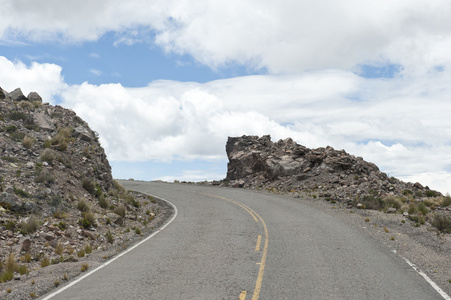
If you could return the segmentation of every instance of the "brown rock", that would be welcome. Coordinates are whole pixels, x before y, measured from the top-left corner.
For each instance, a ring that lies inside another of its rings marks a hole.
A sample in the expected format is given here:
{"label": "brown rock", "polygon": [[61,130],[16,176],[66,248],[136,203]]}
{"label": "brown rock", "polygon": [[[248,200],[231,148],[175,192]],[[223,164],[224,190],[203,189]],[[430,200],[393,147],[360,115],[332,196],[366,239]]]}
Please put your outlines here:
{"label": "brown rock", "polygon": [[29,239],[25,239],[22,243],[22,245],[20,251],[21,252],[29,252],[31,248],[31,240]]}

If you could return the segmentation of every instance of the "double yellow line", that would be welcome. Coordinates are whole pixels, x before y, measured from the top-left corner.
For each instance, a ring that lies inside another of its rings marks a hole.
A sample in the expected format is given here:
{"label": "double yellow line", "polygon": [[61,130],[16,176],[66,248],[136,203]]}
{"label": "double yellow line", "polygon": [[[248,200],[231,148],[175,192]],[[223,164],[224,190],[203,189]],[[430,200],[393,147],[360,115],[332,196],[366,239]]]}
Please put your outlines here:
{"label": "double yellow line", "polygon": [[[257,278],[252,298],[252,300],[258,300],[262,284],[267,255],[268,248],[269,238],[268,230],[266,224],[259,214],[249,207],[248,206],[237,201],[220,196],[210,194],[198,193],[205,196],[225,200],[233,203],[239,206],[249,213],[257,223],[260,221],[263,226],[265,234],[265,240],[263,249],[261,262],[256,264],[260,264],[259,272]],[[239,296],[239,300],[245,300],[247,293],[246,291],[242,291]],[[261,242],[261,237],[259,234],[255,251],[259,251]]]}

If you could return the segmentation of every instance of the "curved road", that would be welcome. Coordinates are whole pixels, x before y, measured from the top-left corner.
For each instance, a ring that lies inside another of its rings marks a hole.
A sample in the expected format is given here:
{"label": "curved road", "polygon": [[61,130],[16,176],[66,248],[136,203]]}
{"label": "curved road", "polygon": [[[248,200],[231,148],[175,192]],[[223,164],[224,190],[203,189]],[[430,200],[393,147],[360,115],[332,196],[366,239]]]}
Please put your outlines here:
{"label": "curved road", "polygon": [[177,207],[177,215],[170,224],[153,237],[106,266],[68,288],[47,299],[270,299],[449,299],[439,293],[401,258],[359,231],[337,219],[298,200],[266,193],[243,190],[163,183],[130,181],[122,183],[129,189],[147,193],[168,200]]}

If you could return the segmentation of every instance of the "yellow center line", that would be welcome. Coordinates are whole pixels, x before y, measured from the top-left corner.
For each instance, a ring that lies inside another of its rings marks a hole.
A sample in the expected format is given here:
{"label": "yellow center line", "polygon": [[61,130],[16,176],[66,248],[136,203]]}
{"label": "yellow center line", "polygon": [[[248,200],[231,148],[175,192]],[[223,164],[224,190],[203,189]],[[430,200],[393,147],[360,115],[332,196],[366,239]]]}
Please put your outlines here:
{"label": "yellow center line", "polygon": [[[209,194],[197,193],[214,198],[217,198],[231,202],[241,207],[249,213],[254,219],[257,223],[259,219],[264,228],[265,234],[265,241],[263,249],[262,258],[261,262],[256,264],[260,264],[260,266],[253,294],[252,300],[258,300],[261,289],[264,272],[266,261],[267,254],[269,241],[269,237],[268,230],[266,224],[259,214],[249,207],[237,201],[220,196]],[[240,294],[240,300],[242,296],[243,292],[248,293],[244,291]],[[259,236],[259,237],[261,241],[261,236]]]}
{"label": "yellow center line", "polygon": [[247,293],[247,291],[243,291],[240,293],[239,300],[245,300]]}
{"label": "yellow center line", "polygon": [[261,235],[258,235],[257,242],[256,246],[255,251],[258,252],[260,251],[261,239]]}

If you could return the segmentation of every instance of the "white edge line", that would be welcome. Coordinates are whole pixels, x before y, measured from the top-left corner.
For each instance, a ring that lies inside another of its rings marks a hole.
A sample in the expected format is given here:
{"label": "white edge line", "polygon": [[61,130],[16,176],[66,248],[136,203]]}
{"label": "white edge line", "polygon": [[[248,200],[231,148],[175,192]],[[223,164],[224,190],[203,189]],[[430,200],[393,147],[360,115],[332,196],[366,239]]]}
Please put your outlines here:
{"label": "white edge line", "polygon": [[[447,300],[451,300],[451,297],[445,292],[433,281],[423,272],[416,267],[416,265],[411,262],[407,259],[400,255],[399,255],[401,258],[405,260],[407,264],[411,267],[428,282],[443,298]],[[396,250],[392,250],[393,253],[397,253],[397,251]]]}
{"label": "white edge line", "polygon": [[176,217],[178,213],[178,211],[175,205],[169,201],[160,197],[151,194],[143,193],[164,201],[168,203],[173,207],[175,212],[173,216],[170,221],[165,224],[156,231],[149,236],[143,240],[134,245],[130,248],[113,257],[113,258],[94,269],[66,285],[54,292],[41,299],[42,300],[48,300],[72,286],[101,269],[105,267],[116,260],[134,249],[144,243],[167,227]]}

